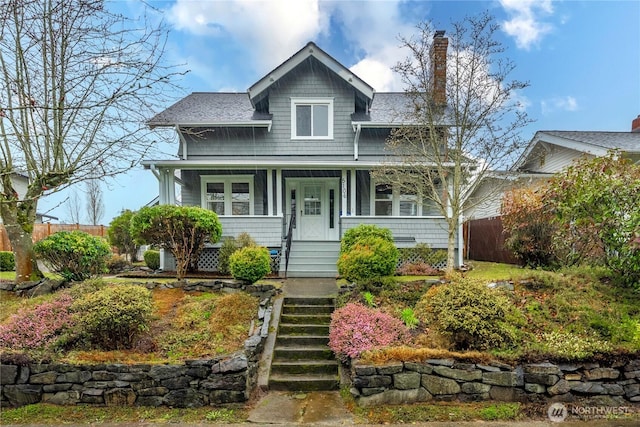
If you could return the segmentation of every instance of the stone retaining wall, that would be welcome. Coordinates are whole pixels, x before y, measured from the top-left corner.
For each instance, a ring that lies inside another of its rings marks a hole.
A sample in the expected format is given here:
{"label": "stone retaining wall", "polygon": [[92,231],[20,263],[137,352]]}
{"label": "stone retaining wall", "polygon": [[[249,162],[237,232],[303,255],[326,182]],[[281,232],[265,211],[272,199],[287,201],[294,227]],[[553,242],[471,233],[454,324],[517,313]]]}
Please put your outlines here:
{"label": "stone retaining wall", "polygon": [[[76,365],[55,363],[47,364],[0,364],[0,407],[17,406],[42,402],[63,405],[88,404],[115,406],[131,405],[150,406],[191,407],[247,401],[257,384],[259,359],[268,334],[272,308],[272,298],[280,291],[269,285],[245,285],[238,282],[215,280],[180,284],[187,290],[200,291],[219,290],[225,292],[245,291],[261,299],[258,319],[263,325],[255,328],[250,338],[245,341],[243,351],[213,359],[188,361],[183,364],[167,365],[146,365],[104,364]],[[155,285],[143,284],[148,287],[173,287],[174,285],[159,284]]]}
{"label": "stone retaining wall", "polygon": [[640,359],[606,366],[596,363],[555,364],[549,363],[527,364],[513,367],[509,365],[495,362],[487,364],[462,363],[449,359],[435,359],[424,362],[401,362],[378,366],[355,364],[352,368],[352,383],[351,392],[360,406],[373,406],[381,404],[396,404],[435,400],[482,401],[487,400],[531,402],[541,402],[547,399],[557,401],[572,401],[582,397],[597,398],[601,403],[616,406],[640,402]]}

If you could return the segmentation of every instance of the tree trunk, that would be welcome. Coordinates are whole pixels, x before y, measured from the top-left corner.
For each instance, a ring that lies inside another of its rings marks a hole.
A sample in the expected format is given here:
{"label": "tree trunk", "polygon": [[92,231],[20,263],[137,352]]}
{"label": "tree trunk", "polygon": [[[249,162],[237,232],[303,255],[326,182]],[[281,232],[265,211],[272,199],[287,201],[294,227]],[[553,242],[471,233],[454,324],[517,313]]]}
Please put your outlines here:
{"label": "tree trunk", "polygon": [[16,283],[38,280],[45,277],[38,267],[33,249],[33,242],[32,237],[35,220],[37,204],[36,199],[32,199],[20,201],[13,198],[0,203],[0,210],[6,231],[14,253],[16,269]]}
{"label": "tree trunk", "polygon": [[455,268],[455,256],[456,234],[456,228],[449,224],[448,230],[447,249],[447,261],[446,272],[449,273],[453,272]]}
{"label": "tree trunk", "polygon": [[[39,270],[33,249],[32,234],[25,231],[24,230],[13,233],[9,232],[9,227],[7,227],[7,233],[12,246],[15,257],[16,277],[16,283],[19,283],[38,280],[44,277],[43,273]],[[11,228],[21,228],[20,226]]]}

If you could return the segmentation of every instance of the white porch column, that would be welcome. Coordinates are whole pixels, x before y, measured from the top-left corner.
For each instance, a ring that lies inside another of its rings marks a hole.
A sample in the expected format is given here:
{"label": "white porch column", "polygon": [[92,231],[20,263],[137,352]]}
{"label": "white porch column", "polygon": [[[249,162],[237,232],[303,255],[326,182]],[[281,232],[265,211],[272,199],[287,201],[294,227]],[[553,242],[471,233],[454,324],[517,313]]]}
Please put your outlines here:
{"label": "white porch column", "polygon": [[167,191],[168,198],[167,204],[174,205],[176,201],[175,194],[175,180],[174,169],[166,169],[165,173],[167,175],[166,179]]}
{"label": "white porch column", "polygon": [[267,169],[267,215],[269,216],[273,216],[273,211],[274,213],[273,206],[273,169]]}
{"label": "white porch column", "polygon": [[347,196],[347,171],[346,169],[342,169],[341,174],[341,206],[342,216],[346,216],[348,215]]}
{"label": "white porch column", "polygon": [[356,216],[357,212],[356,207],[356,170],[352,168],[350,172],[351,176],[351,180],[350,205],[350,215],[352,216]]}
{"label": "white porch column", "polygon": [[276,171],[276,211],[278,216],[283,216],[283,190],[282,175],[282,171],[279,167]]}

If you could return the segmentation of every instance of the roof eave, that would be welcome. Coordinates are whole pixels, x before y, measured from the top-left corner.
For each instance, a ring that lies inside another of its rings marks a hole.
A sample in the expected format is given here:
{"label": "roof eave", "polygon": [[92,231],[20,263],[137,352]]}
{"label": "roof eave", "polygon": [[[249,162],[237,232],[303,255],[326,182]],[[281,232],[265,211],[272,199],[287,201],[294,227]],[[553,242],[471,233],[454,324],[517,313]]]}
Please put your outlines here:
{"label": "roof eave", "polygon": [[266,128],[270,133],[272,125],[272,120],[252,120],[250,121],[238,121],[230,122],[226,121],[222,122],[178,123],[168,123],[148,124],[151,129],[158,127],[189,128],[223,127],[248,128],[255,128],[259,127]]}

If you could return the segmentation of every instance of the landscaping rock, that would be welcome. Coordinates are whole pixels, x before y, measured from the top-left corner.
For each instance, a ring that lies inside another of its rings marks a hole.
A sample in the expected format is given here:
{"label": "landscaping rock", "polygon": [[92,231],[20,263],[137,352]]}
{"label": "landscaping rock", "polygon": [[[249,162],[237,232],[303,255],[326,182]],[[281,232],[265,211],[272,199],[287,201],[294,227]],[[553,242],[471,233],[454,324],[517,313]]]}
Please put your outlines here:
{"label": "landscaping rock", "polygon": [[559,379],[560,379],[558,375],[539,373],[525,373],[524,378],[525,382],[539,384],[549,386],[551,386],[557,383]]}
{"label": "landscaping rock", "polygon": [[109,390],[104,394],[104,401],[107,406],[132,406],[136,400],[136,395],[134,391],[130,389],[115,389]]}
{"label": "landscaping rock", "polygon": [[485,394],[489,392],[491,388],[491,386],[487,384],[484,384],[476,382],[468,382],[462,384],[461,387],[462,392],[464,393],[476,395],[481,394]]}
{"label": "landscaping rock", "polygon": [[570,382],[567,381],[563,379],[559,380],[556,384],[552,386],[547,388],[547,392],[552,396],[564,394],[569,392],[572,388]]}
{"label": "landscaping rock", "polygon": [[56,382],[61,383],[83,383],[90,380],[92,377],[92,373],[88,371],[77,371],[73,372],[65,373],[57,376]]}
{"label": "landscaping rock", "polygon": [[423,374],[431,374],[433,371],[433,367],[430,365],[421,363],[411,362],[405,362],[404,365],[405,369]]}
{"label": "landscaping rock", "polygon": [[483,375],[481,370],[475,370],[469,371],[458,369],[454,369],[444,366],[434,366],[434,372],[441,376],[450,378],[461,381],[470,381],[481,380]]}
{"label": "landscaping rock", "polygon": [[18,384],[16,385],[9,385],[3,386],[3,391],[4,395],[13,406],[22,406],[30,404],[39,403],[42,397],[42,385],[22,384]]}
{"label": "landscaping rock", "polygon": [[357,376],[360,376],[375,375],[377,371],[375,366],[363,365],[355,365],[354,367],[354,371]]}
{"label": "landscaping rock", "polygon": [[428,359],[426,362],[432,365],[438,365],[452,367],[455,362],[453,359]]}
{"label": "landscaping rock", "polygon": [[502,371],[500,372],[484,372],[482,375],[482,382],[487,384],[500,386],[507,387],[513,387],[521,385],[524,383],[522,378],[515,372],[508,372]]}
{"label": "landscaping rock", "polygon": [[361,392],[358,393],[358,397],[360,395],[365,396],[369,396],[380,393],[384,392],[386,389],[385,387],[376,387],[372,388],[362,388]]}
{"label": "landscaping rock", "polygon": [[148,374],[153,380],[159,381],[170,378],[173,378],[185,375],[187,369],[185,366],[171,365],[162,365],[158,366],[155,366],[150,369]]}
{"label": "landscaping rock", "polygon": [[247,400],[247,396],[244,392],[234,391],[227,391],[217,390],[211,392],[209,396],[210,402],[213,404],[221,404],[236,403],[243,402]]}
{"label": "landscaping rock", "polygon": [[58,374],[59,373],[52,371],[31,375],[29,381],[32,384],[55,384]]}
{"label": "landscaping rock", "polygon": [[241,374],[236,375],[228,375],[211,377],[207,380],[201,382],[200,386],[205,389],[210,390],[216,389],[220,390],[224,390],[243,391],[246,389],[246,377]]}
{"label": "landscaping rock", "polygon": [[545,393],[547,388],[543,385],[539,383],[525,383],[525,391],[532,393],[539,394]]}
{"label": "landscaping rock", "polygon": [[206,397],[192,389],[182,389],[180,390],[172,390],[164,397],[164,402],[167,406],[181,408],[193,408],[205,406],[208,403]]}
{"label": "landscaping rock", "polygon": [[405,390],[387,390],[383,392],[369,396],[362,396],[358,398],[358,404],[363,407],[370,407],[388,404],[396,404],[420,402],[426,401],[431,399],[430,393],[420,387],[419,389]]}
{"label": "landscaping rock", "polygon": [[435,395],[451,395],[459,393],[461,389],[459,385],[455,380],[438,377],[438,376],[423,374],[421,380],[421,384],[430,394]]}
{"label": "landscaping rock", "polygon": [[76,405],[80,400],[80,393],[77,391],[61,391],[54,393],[44,393],[42,402],[57,405]]}
{"label": "landscaping rock", "polygon": [[2,384],[4,385],[15,384],[18,377],[18,366],[14,365],[10,365],[2,364],[0,367],[0,379],[2,379]]}
{"label": "landscaping rock", "polygon": [[609,368],[595,368],[597,369],[592,369],[585,372],[585,377],[589,380],[612,379],[617,379],[621,373],[617,369]]}
{"label": "landscaping rock", "polygon": [[380,375],[391,375],[396,374],[402,372],[403,368],[403,363],[395,363],[377,367],[377,373]]}
{"label": "landscaping rock", "polygon": [[354,379],[353,384],[355,387],[362,388],[389,387],[392,383],[392,379],[390,376],[376,375],[372,375],[370,376],[359,376]]}
{"label": "landscaping rock", "polygon": [[416,389],[420,387],[421,379],[421,374],[414,372],[409,372],[405,373],[398,373],[393,375],[393,383],[395,389],[402,390]]}

